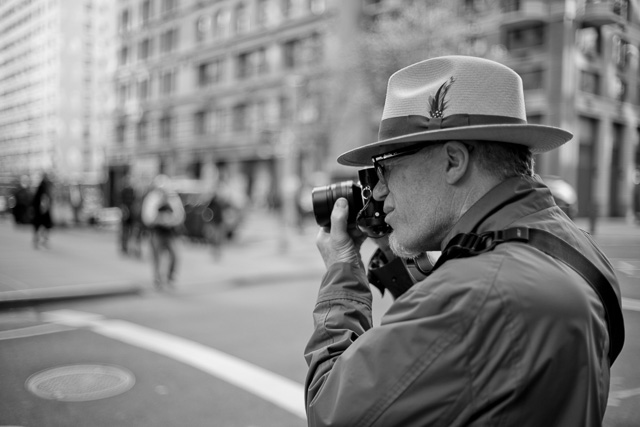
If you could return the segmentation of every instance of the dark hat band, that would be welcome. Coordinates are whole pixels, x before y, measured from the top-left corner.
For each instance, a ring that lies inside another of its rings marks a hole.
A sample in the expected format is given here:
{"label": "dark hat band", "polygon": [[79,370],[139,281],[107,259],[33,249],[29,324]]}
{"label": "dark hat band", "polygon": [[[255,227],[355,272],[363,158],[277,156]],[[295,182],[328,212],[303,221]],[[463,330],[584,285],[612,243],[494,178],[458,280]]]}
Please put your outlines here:
{"label": "dark hat band", "polygon": [[509,125],[516,124],[527,125],[526,120],[512,117],[491,115],[459,114],[454,114],[443,118],[430,118],[419,115],[412,115],[388,118],[381,121],[379,132],[379,141],[412,134],[422,132],[442,129],[484,125]]}

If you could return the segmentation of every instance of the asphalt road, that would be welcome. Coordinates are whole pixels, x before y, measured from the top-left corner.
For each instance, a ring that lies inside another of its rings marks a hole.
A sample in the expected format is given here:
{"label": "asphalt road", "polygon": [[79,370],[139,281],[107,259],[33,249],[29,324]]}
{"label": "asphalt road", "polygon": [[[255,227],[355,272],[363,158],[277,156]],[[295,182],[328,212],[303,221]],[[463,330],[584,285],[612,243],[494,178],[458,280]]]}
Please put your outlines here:
{"label": "asphalt road", "polygon": [[[251,234],[250,245],[230,247],[220,263],[203,265],[209,258],[204,247],[183,245],[183,256],[196,259],[198,265],[182,260],[182,280],[176,289],[156,293],[150,285],[150,269],[146,262],[126,259],[114,261],[115,243],[109,233],[93,234],[74,232],[53,239],[51,249],[37,256],[70,256],[74,241],[88,250],[87,258],[112,259],[114,275],[126,273],[140,281],[142,293],[98,298],[59,301],[18,308],[0,310],[0,426],[229,426],[250,427],[273,426],[304,426],[302,387],[306,370],[302,351],[311,330],[311,316],[322,263],[314,257],[313,230],[300,236],[292,235],[292,250],[280,257],[266,256],[278,250],[279,242]],[[625,298],[626,346],[612,370],[610,399],[604,425],[608,427],[637,426],[640,419],[640,373],[637,368],[637,356],[640,352],[640,304],[634,305],[640,298],[640,240],[637,233],[627,233],[624,229],[597,237],[619,273]],[[308,275],[298,270],[278,275],[277,257],[306,268]],[[376,295],[374,311],[378,320],[390,302]],[[7,254],[1,260],[4,272],[20,268],[7,265]],[[51,278],[65,275],[49,265]]]}

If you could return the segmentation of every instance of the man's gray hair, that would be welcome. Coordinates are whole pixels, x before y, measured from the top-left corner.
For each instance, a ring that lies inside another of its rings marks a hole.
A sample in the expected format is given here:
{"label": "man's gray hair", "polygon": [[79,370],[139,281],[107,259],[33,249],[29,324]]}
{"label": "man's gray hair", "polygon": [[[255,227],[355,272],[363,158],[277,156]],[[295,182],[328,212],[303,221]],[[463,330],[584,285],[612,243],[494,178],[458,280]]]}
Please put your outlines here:
{"label": "man's gray hair", "polygon": [[487,141],[475,141],[471,156],[476,158],[480,167],[502,181],[512,177],[531,177],[534,173],[534,162],[533,155],[530,149],[523,145],[499,142]]}

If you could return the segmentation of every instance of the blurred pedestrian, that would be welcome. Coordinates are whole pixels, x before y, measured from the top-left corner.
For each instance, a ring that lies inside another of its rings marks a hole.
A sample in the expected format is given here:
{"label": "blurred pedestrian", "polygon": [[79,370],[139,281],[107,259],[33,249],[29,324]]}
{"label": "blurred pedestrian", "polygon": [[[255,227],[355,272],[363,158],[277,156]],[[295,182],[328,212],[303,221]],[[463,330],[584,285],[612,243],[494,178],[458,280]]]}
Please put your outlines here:
{"label": "blurred pedestrian", "polygon": [[[177,264],[177,256],[175,242],[177,234],[185,219],[185,211],[181,200],[177,193],[171,189],[168,177],[164,175],[158,175],[154,180],[150,190],[143,200],[141,215],[142,221],[149,231],[152,255],[154,284],[159,290],[164,284],[172,286],[175,280]],[[165,253],[170,261],[164,275],[163,260]]]}
{"label": "blurred pedestrian", "polygon": [[34,230],[33,239],[33,244],[36,249],[41,245],[47,248],[49,240],[49,234],[53,224],[51,216],[51,211],[53,203],[53,187],[48,175],[44,173],[41,181],[37,188],[32,202],[33,212],[33,226]]}
{"label": "blurred pedestrian", "polygon": [[204,229],[207,242],[211,245],[212,253],[216,261],[221,259],[222,252],[222,247],[226,238],[226,234],[225,219],[224,215],[226,207],[226,204],[224,200],[218,192],[215,191],[203,213]]}
{"label": "blurred pedestrian", "polygon": [[73,213],[73,218],[74,224],[78,225],[80,222],[80,213],[82,209],[83,200],[81,188],[79,184],[74,184],[69,187],[69,197],[71,206]]}
{"label": "blurred pedestrian", "polygon": [[121,213],[120,236],[120,249],[123,254],[128,255],[130,251],[129,247],[130,241],[133,235],[133,230],[136,205],[136,192],[131,181],[131,176],[128,174],[124,176],[122,188],[120,190],[120,207]]}
{"label": "blurred pedestrian", "polygon": [[17,224],[31,224],[33,215],[32,198],[33,196],[29,184],[30,178],[26,175],[20,176],[20,178],[16,186],[12,192],[12,214],[14,218],[14,222]]}

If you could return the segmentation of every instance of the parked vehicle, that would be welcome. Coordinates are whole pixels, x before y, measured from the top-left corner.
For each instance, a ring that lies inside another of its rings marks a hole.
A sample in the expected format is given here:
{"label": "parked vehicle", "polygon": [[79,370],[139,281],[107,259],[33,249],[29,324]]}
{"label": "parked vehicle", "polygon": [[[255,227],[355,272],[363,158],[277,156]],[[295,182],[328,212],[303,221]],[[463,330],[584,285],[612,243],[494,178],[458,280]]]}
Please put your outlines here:
{"label": "parked vehicle", "polygon": [[[207,224],[213,220],[213,216],[209,204],[213,195],[213,191],[204,187],[200,181],[183,179],[173,181],[174,188],[182,200],[186,216],[183,231],[185,236],[195,240],[207,240]],[[223,220],[224,234],[227,239],[232,239],[243,222],[245,216],[244,211],[244,207],[222,194],[217,195],[222,200],[223,206]]]}

